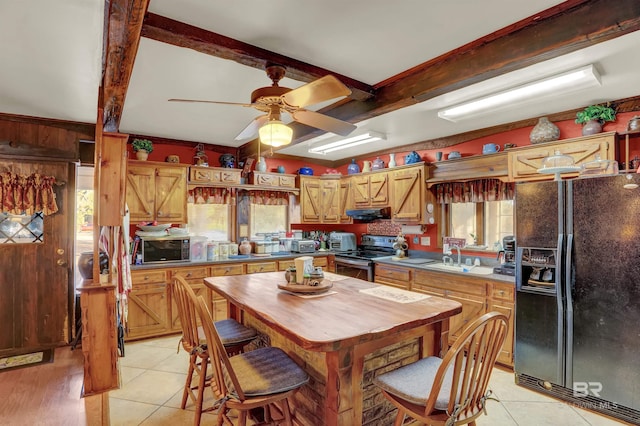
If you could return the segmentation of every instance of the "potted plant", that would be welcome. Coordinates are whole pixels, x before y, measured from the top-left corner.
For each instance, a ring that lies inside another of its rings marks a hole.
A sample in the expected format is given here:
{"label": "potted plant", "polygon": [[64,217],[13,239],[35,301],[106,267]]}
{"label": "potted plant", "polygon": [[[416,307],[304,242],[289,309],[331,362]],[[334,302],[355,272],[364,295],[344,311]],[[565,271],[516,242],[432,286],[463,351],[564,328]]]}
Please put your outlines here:
{"label": "potted plant", "polygon": [[578,124],[584,124],[582,132],[585,136],[602,132],[602,125],[608,121],[616,121],[616,110],[608,105],[592,105],[587,107],[582,111],[577,112],[575,122]]}
{"label": "potted plant", "polygon": [[148,156],[153,150],[153,144],[150,140],[146,139],[134,139],[132,143],[133,149],[135,153],[136,151],[136,156],[138,160],[147,160]]}

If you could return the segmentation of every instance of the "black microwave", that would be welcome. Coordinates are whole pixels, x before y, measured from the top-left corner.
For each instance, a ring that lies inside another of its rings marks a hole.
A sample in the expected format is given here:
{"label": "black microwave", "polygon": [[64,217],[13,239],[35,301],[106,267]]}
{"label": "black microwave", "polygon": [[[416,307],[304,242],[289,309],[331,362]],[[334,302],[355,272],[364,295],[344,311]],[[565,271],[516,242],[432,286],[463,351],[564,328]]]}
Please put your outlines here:
{"label": "black microwave", "polygon": [[149,264],[165,262],[186,262],[190,261],[190,238],[183,236],[167,237],[162,237],[142,238],[141,241],[142,251],[141,249],[142,264]]}

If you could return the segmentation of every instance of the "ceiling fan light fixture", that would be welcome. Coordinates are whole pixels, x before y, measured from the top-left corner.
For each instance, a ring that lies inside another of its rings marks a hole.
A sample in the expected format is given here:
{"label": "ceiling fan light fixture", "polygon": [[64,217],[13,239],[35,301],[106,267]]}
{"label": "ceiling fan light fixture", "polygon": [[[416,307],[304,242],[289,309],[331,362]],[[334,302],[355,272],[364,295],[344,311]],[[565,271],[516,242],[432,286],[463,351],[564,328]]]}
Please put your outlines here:
{"label": "ceiling fan light fixture", "polygon": [[438,112],[438,117],[455,122],[491,112],[496,109],[507,105],[511,107],[525,101],[552,93],[567,92],[574,90],[597,86],[601,84],[599,73],[592,64],[586,66],[529,83],[449,107]]}
{"label": "ceiling fan light fixture", "polygon": [[292,140],[293,130],[288,126],[279,120],[270,120],[259,129],[259,136],[261,143],[273,147],[277,147],[290,144]]}
{"label": "ceiling fan light fixture", "polygon": [[359,145],[380,140],[386,140],[386,136],[384,134],[372,131],[370,131],[365,133],[347,138],[335,141],[319,146],[314,146],[308,150],[309,153],[322,154],[326,154],[335,151],[353,147]]}

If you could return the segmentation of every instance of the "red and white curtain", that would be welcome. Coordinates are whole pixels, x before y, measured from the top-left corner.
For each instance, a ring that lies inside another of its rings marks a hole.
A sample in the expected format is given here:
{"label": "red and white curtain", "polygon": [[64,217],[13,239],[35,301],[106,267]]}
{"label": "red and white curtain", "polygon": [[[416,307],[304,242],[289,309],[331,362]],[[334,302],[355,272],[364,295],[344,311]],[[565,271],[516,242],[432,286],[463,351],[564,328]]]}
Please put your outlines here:
{"label": "red and white curtain", "polygon": [[32,215],[37,212],[41,212],[45,215],[55,214],[58,210],[55,193],[53,187],[55,183],[55,177],[49,176],[45,176],[35,173],[28,176],[22,175],[8,171],[0,173],[0,212],[19,215],[21,214]]}
{"label": "red and white curtain", "polygon": [[514,200],[514,194],[515,184],[511,182],[505,182],[495,179],[479,179],[477,180],[462,182],[449,182],[435,185],[436,191],[437,203],[444,204],[453,203],[476,202]]}
{"label": "red and white curtain", "polygon": [[199,204],[230,204],[235,203],[231,190],[224,188],[197,187],[188,191],[188,203]]}
{"label": "red and white curtain", "polygon": [[248,192],[249,199],[251,204],[264,205],[289,205],[289,193],[285,192],[273,191],[263,191],[253,190]]}

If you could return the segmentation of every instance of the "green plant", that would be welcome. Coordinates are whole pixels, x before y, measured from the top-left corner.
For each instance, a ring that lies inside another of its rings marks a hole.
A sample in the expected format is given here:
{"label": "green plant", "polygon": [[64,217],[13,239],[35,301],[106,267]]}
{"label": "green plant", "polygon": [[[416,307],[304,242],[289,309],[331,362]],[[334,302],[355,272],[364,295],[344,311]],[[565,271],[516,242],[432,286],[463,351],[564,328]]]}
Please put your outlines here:
{"label": "green plant", "polygon": [[153,150],[153,144],[150,140],[146,139],[134,139],[132,143],[133,149],[135,151],[143,150],[147,152],[147,153],[151,153]]}
{"label": "green plant", "polygon": [[577,112],[575,122],[578,124],[583,124],[587,122],[592,120],[596,120],[603,124],[607,121],[615,121],[616,117],[616,110],[610,106],[600,105],[592,105],[587,107],[582,111]]}

